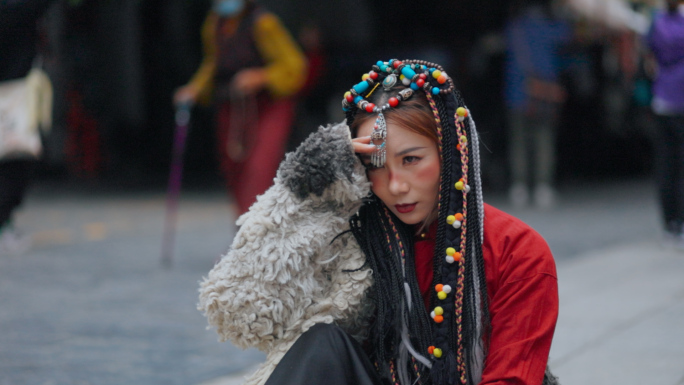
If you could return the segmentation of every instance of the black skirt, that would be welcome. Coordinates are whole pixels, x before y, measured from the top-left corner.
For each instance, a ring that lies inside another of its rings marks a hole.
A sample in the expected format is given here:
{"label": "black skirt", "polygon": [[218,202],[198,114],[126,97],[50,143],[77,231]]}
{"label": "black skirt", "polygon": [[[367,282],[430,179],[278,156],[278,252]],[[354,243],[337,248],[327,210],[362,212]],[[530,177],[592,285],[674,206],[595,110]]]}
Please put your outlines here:
{"label": "black skirt", "polygon": [[317,324],[303,334],[299,338],[284,356],[267,381],[265,385],[298,385],[309,384],[344,385],[383,385],[387,383],[382,381],[368,357],[359,344],[338,326],[330,324]]}

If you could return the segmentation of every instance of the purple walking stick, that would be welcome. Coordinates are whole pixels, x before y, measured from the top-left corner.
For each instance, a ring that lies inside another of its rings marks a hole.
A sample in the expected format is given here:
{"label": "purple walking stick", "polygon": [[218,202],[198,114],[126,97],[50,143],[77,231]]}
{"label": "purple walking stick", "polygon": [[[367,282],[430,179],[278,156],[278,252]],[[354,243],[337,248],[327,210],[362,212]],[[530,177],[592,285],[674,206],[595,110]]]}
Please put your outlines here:
{"label": "purple walking stick", "polygon": [[175,238],[178,206],[182,182],[183,164],[183,158],[189,126],[191,105],[187,104],[181,104],[176,107],[175,122],[176,123],[172,154],[172,158],[170,174],[167,193],[164,229],[162,244],[161,260],[162,266],[167,268],[171,267],[175,242]]}

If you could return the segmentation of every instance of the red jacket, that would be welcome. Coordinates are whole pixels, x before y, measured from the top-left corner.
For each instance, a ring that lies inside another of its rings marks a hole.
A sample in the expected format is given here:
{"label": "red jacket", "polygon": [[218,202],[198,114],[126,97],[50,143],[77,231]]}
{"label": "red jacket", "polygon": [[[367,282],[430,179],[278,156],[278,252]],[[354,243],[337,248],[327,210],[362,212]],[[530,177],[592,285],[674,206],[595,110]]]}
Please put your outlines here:
{"label": "red jacket", "polygon": [[[542,382],[558,314],[558,297],[556,268],[550,249],[542,237],[530,227],[518,219],[485,204],[483,257],[484,257],[492,332],[488,354],[480,384],[531,384],[538,385]],[[415,244],[416,273],[424,300],[428,305],[433,275],[434,225],[432,231],[426,238],[417,240]]]}

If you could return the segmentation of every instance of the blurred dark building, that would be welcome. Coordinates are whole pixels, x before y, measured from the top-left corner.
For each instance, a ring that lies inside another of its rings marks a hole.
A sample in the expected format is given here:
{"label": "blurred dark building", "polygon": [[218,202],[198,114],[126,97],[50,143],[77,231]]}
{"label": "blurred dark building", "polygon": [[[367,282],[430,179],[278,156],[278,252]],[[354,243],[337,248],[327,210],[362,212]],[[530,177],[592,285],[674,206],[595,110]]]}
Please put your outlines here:
{"label": "blurred dark building", "polygon": [[[87,168],[85,175],[142,174],[164,181],[168,169],[174,124],[171,97],[175,88],[185,83],[196,69],[202,57],[200,29],[211,0],[63,0],[49,16],[52,46],[50,67],[57,91],[56,120],[47,163],[68,168]],[[299,121],[297,141],[320,124],[342,116],[338,109],[342,94],[377,60],[393,58],[421,58],[441,63],[456,80],[477,121],[485,146],[485,180],[494,188],[506,186],[506,141],[504,111],[501,95],[504,51],[496,44],[509,13],[509,6],[494,0],[439,0],[426,4],[405,0],[259,1],[281,17],[294,36],[304,27],[316,26],[320,31],[325,67],[300,113],[310,117]],[[606,90],[618,81],[606,75],[605,54],[612,42],[595,42],[568,47],[569,70],[565,76],[570,95],[558,141],[560,180],[642,175],[650,171],[650,147],[645,133],[638,126],[640,117],[631,116],[639,109],[623,108],[618,116],[606,107]],[[187,180],[217,179],[213,141],[212,110],[197,107],[193,112],[191,133],[186,154]],[[623,124],[622,129],[615,130],[615,119]]]}

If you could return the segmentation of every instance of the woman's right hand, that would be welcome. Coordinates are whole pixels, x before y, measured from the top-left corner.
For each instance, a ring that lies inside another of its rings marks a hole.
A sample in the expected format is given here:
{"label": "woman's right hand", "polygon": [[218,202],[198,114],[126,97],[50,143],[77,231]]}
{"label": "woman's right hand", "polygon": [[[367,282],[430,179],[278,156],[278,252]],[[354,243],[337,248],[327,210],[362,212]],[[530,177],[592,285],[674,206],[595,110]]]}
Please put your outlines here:
{"label": "woman's right hand", "polygon": [[361,137],[353,138],[352,141],[353,148],[355,153],[364,154],[368,154],[372,153],[375,149],[375,145],[371,144],[371,136]]}
{"label": "woman's right hand", "polygon": [[184,104],[195,104],[198,98],[199,92],[196,88],[191,85],[186,85],[176,90],[173,97],[173,102],[176,106]]}

